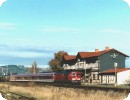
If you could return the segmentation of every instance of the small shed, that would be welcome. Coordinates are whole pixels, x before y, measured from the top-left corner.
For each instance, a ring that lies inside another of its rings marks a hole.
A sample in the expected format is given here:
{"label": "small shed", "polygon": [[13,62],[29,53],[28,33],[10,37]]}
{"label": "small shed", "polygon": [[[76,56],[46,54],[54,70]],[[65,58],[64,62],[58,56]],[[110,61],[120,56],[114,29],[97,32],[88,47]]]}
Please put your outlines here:
{"label": "small shed", "polygon": [[99,75],[100,79],[99,77],[100,81],[100,83],[103,84],[113,84],[120,85],[124,85],[128,84],[126,85],[130,84],[130,68],[115,68],[117,69],[112,69],[101,72]]}

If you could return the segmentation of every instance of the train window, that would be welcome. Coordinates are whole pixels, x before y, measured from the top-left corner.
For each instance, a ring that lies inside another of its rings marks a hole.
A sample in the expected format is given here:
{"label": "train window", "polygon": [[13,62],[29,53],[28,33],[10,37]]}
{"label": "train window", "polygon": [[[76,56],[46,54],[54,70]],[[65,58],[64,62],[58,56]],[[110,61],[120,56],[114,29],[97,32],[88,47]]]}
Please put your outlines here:
{"label": "train window", "polygon": [[71,76],[76,76],[76,73],[72,73]]}
{"label": "train window", "polygon": [[31,76],[31,79],[34,80],[39,79],[39,77],[37,76]]}
{"label": "train window", "polygon": [[39,79],[52,79],[54,77],[52,76],[39,76]]}

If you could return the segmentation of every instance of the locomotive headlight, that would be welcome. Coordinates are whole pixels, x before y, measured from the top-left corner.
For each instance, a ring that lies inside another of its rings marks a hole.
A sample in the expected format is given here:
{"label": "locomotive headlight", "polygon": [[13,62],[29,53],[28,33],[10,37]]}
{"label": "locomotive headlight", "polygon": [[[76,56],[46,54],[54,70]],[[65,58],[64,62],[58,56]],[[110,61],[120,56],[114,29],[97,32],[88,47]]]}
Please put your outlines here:
{"label": "locomotive headlight", "polygon": [[72,78],[72,80],[80,80],[80,78]]}
{"label": "locomotive headlight", "polygon": [[77,80],[74,78],[72,78],[72,80]]}

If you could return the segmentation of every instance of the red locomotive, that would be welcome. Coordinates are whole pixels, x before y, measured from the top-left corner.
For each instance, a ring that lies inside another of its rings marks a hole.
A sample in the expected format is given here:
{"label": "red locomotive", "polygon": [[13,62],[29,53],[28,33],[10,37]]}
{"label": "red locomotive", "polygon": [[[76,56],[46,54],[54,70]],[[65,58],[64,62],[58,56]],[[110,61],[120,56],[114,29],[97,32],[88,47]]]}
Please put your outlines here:
{"label": "red locomotive", "polygon": [[60,72],[56,72],[54,77],[54,81],[57,82],[70,83],[79,83],[77,84],[81,83],[81,72],[73,71],[62,71]]}
{"label": "red locomotive", "polygon": [[80,84],[81,82],[81,72],[75,71],[60,71],[58,72],[48,72],[44,73],[32,74],[24,74],[14,75],[10,76],[10,81],[27,81],[42,82],[49,82],[64,83],[69,83]]}

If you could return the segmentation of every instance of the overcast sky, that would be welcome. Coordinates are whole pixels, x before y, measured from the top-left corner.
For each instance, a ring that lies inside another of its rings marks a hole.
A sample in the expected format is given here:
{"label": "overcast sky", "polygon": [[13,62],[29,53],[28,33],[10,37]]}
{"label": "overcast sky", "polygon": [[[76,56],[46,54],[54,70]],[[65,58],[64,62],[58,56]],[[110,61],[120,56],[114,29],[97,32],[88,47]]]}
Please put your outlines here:
{"label": "overcast sky", "polygon": [[[78,51],[94,51],[96,47],[102,50],[107,46],[114,48],[130,56],[130,44],[129,46],[130,40],[130,8],[128,4],[122,0],[8,0],[2,4],[0,8],[0,64],[16,64],[31,65],[32,62],[36,60],[38,64],[43,66],[47,64],[50,59],[53,58],[53,54],[58,51],[61,50],[67,51],[70,54],[74,54],[76,55]],[[130,67],[130,59],[127,59],[126,65]]]}

